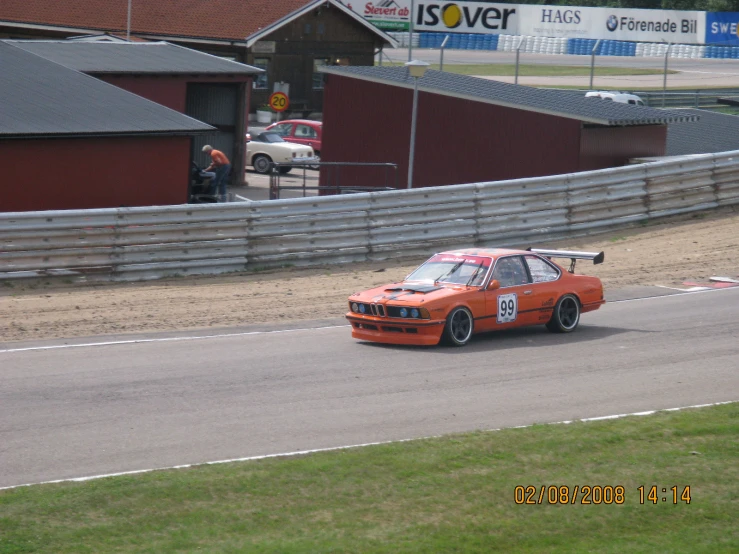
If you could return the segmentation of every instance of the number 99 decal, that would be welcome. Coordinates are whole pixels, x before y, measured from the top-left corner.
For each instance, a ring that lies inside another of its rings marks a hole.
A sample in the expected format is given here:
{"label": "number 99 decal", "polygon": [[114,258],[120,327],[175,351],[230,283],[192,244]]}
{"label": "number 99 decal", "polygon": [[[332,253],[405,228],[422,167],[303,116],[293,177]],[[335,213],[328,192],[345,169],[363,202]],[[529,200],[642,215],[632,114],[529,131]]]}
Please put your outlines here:
{"label": "number 99 decal", "polygon": [[497,311],[497,323],[503,323],[514,322],[517,317],[517,294],[513,293],[511,294],[499,295],[497,300],[498,304]]}

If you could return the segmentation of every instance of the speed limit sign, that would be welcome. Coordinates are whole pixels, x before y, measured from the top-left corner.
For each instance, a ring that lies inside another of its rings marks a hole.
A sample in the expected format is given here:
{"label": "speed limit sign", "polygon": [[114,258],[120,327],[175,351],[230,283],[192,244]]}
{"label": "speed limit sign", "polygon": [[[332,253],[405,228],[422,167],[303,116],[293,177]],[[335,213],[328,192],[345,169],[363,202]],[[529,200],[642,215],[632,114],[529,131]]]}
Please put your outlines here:
{"label": "speed limit sign", "polygon": [[283,112],[288,108],[289,104],[289,100],[286,94],[282,92],[274,92],[269,98],[269,104],[272,109],[278,112]]}

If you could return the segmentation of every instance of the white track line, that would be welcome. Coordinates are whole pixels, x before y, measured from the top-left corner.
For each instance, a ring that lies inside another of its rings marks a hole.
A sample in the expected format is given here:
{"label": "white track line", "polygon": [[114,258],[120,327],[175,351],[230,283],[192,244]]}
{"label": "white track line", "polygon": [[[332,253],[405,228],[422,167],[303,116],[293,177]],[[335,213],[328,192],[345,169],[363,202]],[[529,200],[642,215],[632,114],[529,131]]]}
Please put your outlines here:
{"label": "white track line", "polygon": [[337,325],[331,326],[264,331],[257,331],[209,335],[158,338],[146,339],[136,339],[88,343],[56,345],[17,348],[0,350],[0,354],[27,351],[60,349],[71,348],[134,344],[179,341],[201,340],[216,338],[224,338],[266,334],[272,334],[340,328],[349,327],[349,325]]}
{"label": "white track line", "polygon": [[[2,487],[0,487],[0,491],[32,486],[70,482],[83,482],[111,477],[126,476],[161,471],[192,468],[202,466],[251,461],[282,457],[291,457],[315,453],[336,451],[380,445],[393,444],[441,437],[437,435],[410,439],[403,439],[391,441],[384,441],[334,447],[323,448],[247,457],[205,462],[197,464],[186,464],[173,466],[130,471],[82,477],[62,479]],[[731,404],[739,401],[728,401],[664,409],[595,417],[549,423],[550,425],[569,424],[576,422],[586,422],[618,419],[633,416],[643,416],[652,415],[659,412],[669,412]],[[534,424],[510,427],[510,429],[521,429],[533,427]],[[497,432],[506,428],[488,429],[484,432]]]}
{"label": "white track line", "polygon": [[[350,325],[336,325],[331,326],[264,331],[256,331],[210,335],[174,337],[143,339],[136,339],[87,343],[55,345],[0,349],[0,354],[31,351],[107,346],[116,345],[138,344],[164,342],[200,340],[219,338],[241,337],[243,336],[284,333],[342,328],[350,327]],[[659,295],[630,299],[617,300],[606,302],[610,304],[655,299],[670,298],[690,294],[708,293],[731,290],[735,287],[713,288],[708,287],[704,289],[696,290],[674,289],[682,292],[669,295]]]}

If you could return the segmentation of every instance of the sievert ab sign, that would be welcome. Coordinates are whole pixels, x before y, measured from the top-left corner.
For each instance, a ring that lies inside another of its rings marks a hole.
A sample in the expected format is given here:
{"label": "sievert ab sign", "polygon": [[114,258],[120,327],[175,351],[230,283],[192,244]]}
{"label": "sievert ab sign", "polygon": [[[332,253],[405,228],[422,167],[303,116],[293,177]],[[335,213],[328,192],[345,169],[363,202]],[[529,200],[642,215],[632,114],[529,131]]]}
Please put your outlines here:
{"label": "sievert ab sign", "polygon": [[705,12],[660,10],[601,8],[561,6],[519,5],[518,34],[536,36],[622,40],[652,42],[688,43],[703,43],[705,24]]}
{"label": "sievert ab sign", "polygon": [[410,17],[410,0],[373,0],[362,3],[359,1],[356,7],[349,3],[348,6],[379,28],[389,30],[394,30],[399,31],[408,30]]}

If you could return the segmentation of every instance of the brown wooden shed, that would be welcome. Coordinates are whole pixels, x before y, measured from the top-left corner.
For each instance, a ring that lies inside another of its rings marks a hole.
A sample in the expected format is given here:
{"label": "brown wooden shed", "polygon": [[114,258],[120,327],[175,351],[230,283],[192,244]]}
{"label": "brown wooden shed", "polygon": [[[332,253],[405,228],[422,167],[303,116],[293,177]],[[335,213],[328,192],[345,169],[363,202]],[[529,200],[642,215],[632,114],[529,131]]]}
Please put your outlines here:
{"label": "brown wooden shed", "polygon": [[[210,144],[225,153],[235,168],[245,166],[245,136],[247,129],[247,112],[252,79],[262,73],[260,69],[164,42],[102,42],[62,40],[58,41],[6,41],[6,43],[68,68],[87,74],[206,123],[215,128],[212,133],[195,137],[192,144],[191,158],[201,166],[208,165],[209,159],[201,150],[203,145]],[[232,171],[231,184],[239,185],[244,183],[244,171]]]}
{"label": "brown wooden shed", "polygon": [[[552,175],[624,165],[630,158],[665,155],[667,123],[697,121],[695,114],[661,110],[586,97],[572,91],[541,89],[430,70],[418,82],[419,93],[413,188]],[[334,67],[323,70],[327,75],[323,129],[322,162],[386,162],[398,164],[400,187],[407,185],[414,80],[405,66],[384,67]],[[385,184],[372,171],[342,168],[342,184],[349,186],[381,186]]]}
{"label": "brown wooden shed", "polygon": [[214,127],[161,105],[7,43],[0,41],[0,57],[4,77],[0,82],[0,164],[3,168],[4,185],[0,200],[0,212],[76,209],[182,204],[187,202],[190,171],[191,145],[195,137],[214,132]]}

